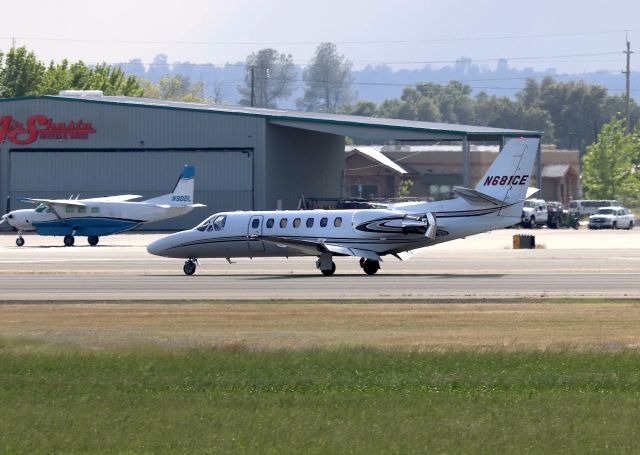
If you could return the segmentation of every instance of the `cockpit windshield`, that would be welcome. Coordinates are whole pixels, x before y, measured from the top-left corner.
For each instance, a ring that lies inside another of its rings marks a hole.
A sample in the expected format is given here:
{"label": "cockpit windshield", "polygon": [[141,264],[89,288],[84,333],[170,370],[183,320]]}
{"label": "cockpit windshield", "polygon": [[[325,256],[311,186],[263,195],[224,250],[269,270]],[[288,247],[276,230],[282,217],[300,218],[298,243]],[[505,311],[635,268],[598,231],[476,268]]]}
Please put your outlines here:
{"label": "cockpit windshield", "polygon": [[219,215],[217,214],[210,217],[205,220],[199,225],[195,228],[199,231],[204,232],[220,231],[224,228],[226,221],[227,215]]}
{"label": "cockpit windshield", "polygon": [[41,213],[46,211],[46,213],[51,213],[51,210],[46,204],[42,203],[35,208],[35,210],[37,213]]}

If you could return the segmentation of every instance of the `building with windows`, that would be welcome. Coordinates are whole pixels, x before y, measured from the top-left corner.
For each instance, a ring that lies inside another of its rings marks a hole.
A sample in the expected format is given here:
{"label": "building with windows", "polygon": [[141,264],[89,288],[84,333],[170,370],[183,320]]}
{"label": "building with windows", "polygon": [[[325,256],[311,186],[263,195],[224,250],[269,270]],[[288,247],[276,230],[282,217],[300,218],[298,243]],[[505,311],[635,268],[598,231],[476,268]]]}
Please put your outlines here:
{"label": "building with windows", "polygon": [[[464,185],[462,172],[463,154],[461,145],[427,145],[413,146],[401,145],[399,146],[367,146],[347,147],[345,158],[345,197],[357,198],[393,198],[397,196],[400,183],[404,180],[411,180],[410,196],[428,198],[432,200],[454,198],[453,187],[464,186],[474,187],[494,160],[499,150],[499,145],[470,145],[470,174],[468,185]],[[578,150],[559,150],[552,146],[543,145],[541,151],[542,198],[551,201],[560,201],[565,204],[581,195],[580,180],[580,158]],[[538,181],[534,177],[533,186],[539,186]]]}

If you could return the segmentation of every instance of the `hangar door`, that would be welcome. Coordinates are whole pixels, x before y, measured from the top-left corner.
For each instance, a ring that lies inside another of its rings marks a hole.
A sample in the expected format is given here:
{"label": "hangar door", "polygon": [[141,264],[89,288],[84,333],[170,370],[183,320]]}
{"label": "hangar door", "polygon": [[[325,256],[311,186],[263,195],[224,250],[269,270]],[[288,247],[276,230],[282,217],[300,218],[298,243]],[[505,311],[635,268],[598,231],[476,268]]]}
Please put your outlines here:
{"label": "hangar door", "polygon": [[197,208],[187,215],[141,226],[144,230],[184,229],[193,227],[212,213],[230,210],[251,210],[253,206],[253,151],[249,149],[194,149],[98,150],[12,149],[9,154],[11,209],[33,207],[17,201],[20,197],[49,198],[67,198],[71,195],[87,198],[123,194],[143,195],[137,202],[171,192],[185,163],[195,165],[195,181],[194,202],[205,204],[207,208]]}

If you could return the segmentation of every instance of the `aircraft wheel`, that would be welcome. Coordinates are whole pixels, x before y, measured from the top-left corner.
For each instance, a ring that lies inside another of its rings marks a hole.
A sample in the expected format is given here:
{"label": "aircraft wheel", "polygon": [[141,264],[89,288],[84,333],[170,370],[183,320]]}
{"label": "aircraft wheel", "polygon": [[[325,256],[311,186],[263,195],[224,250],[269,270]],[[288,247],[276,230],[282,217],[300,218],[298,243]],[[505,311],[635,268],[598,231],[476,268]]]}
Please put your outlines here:
{"label": "aircraft wheel", "polygon": [[25,243],[25,241],[22,237],[18,237],[16,240],[16,244],[18,247],[22,247]]}
{"label": "aircraft wheel", "polygon": [[371,260],[365,260],[365,261],[362,266],[363,269],[366,274],[370,275],[374,275],[380,268],[379,261]]}
{"label": "aircraft wheel", "polygon": [[65,235],[63,241],[65,246],[73,246],[75,241],[75,240],[74,236],[69,234],[70,235]]}
{"label": "aircraft wheel", "polygon": [[322,274],[325,276],[331,276],[335,273],[336,267],[335,263],[332,260],[332,268],[327,270],[321,270]]}
{"label": "aircraft wheel", "polygon": [[97,236],[89,236],[87,240],[89,245],[94,246],[96,246],[97,245],[99,241],[99,237]]}
{"label": "aircraft wheel", "polygon": [[184,273],[189,276],[194,274],[196,270],[196,264],[195,262],[191,260],[187,260],[184,265],[183,268]]}

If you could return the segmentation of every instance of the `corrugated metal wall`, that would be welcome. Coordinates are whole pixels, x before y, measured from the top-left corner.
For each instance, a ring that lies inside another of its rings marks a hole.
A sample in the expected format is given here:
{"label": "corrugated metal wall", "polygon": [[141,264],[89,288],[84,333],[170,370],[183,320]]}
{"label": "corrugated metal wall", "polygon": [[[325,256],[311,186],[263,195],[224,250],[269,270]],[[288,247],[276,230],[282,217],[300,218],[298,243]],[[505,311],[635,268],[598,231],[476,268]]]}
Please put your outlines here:
{"label": "corrugated metal wall", "polygon": [[344,166],[344,137],[283,126],[267,125],[267,150],[266,177],[268,182],[266,205],[267,209],[276,209],[277,200],[282,199],[284,209],[296,209],[300,196],[311,197],[340,197],[342,193],[342,177]]}
{"label": "corrugated metal wall", "polygon": [[[184,165],[191,164],[196,165],[196,174],[194,200],[198,203],[207,204],[206,208],[194,209],[190,214],[169,220],[144,225],[141,229],[182,229],[194,226],[212,212],[230,210],[251,210],[253,206],[253,153],[249,150],[149,150],[109,151],[17,150],[13,149],[10,154],[11,177],[10,182],[10,194],[14,200],[21,197],[64,198],[79,194],[81,198],[97,197],[119,194],[138,194],[144,197],[138,201],[171,192]],[[17,201],[13,208],[19,208]]]}

